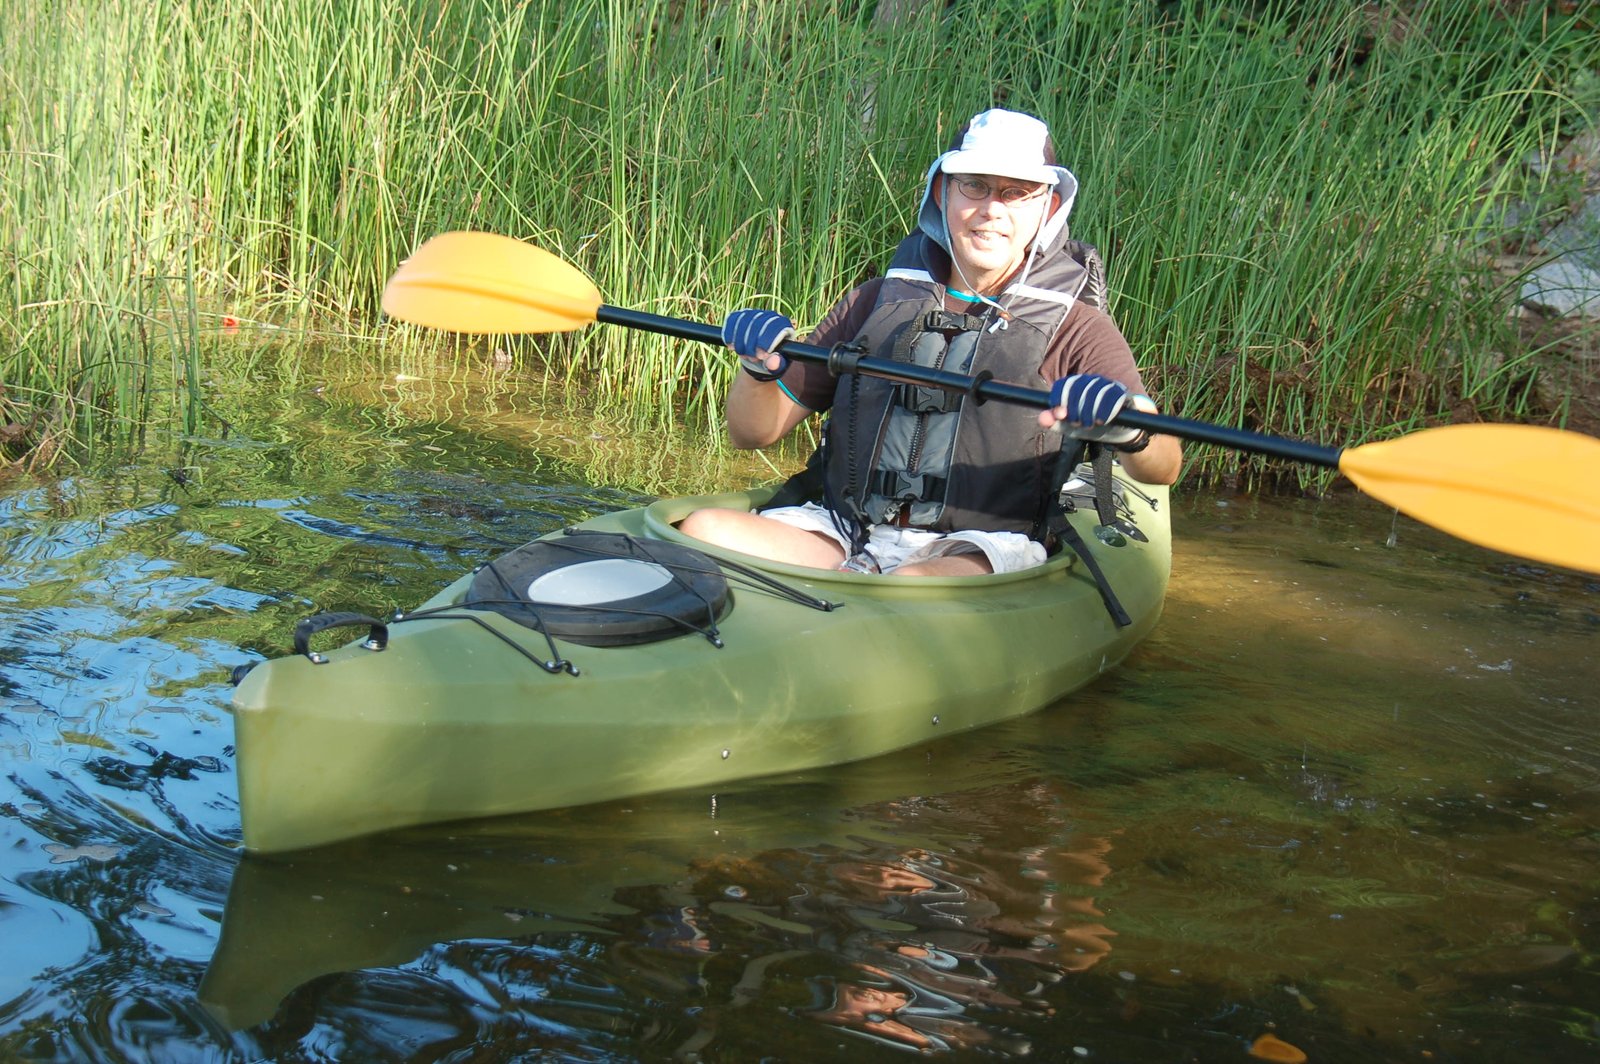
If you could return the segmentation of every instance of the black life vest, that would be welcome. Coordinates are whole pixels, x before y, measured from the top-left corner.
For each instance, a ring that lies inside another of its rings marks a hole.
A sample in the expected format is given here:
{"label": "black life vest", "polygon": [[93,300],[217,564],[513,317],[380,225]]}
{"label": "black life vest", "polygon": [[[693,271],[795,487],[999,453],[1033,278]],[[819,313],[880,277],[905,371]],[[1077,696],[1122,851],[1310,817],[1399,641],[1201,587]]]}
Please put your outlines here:
{"label": "black life vest", "polygon": [[[970,529],[1019,532],[1042,539],[1046,510],[1059,485],[1053,483],[1062,435],[1039,427],[1036,411],[1003,403],[986,406],[980,413],[967,397],[850,373],[839,380],[823,442],[827,505],[859,526],[893,520],[907,505],[909,524],[939,531]],[[1088,245],[1067,239],[1034,264],[1023,283],[1012,284],[998,299],[1010,315],[999,328],[1000,315],[990,308],[982,317],[944,311],[944,286],[935,280],[928,255],[949,259],[927,236],[917,232],[900,243],[879,290],[877,300],[856,340],[870,354],[1037,388],[1045,385],[1040,370],[1047,348],[1078,299],[1104,309],[1105,281],[1098,253]]]}

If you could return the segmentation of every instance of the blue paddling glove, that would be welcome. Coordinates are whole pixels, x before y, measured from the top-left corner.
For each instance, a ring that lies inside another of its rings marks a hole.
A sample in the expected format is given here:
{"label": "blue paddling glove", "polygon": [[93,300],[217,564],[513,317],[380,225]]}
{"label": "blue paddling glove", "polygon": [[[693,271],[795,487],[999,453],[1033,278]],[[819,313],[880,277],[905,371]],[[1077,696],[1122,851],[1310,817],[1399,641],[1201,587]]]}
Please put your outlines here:
{"label": "blue paddling glove", "polygon": [[1056,380],[1049,391],[1052,408],[1065,409],[1066,430],[1073,436],[1118,447],[1134,443],[1133,450],[1142,449],[1141,441],[1147,439],[1140,430],[1125,426],[1106,425],[1121,411],[1130,398],[1130,391],[1118,381],[1097,374],[1079,374]]}
{"label": "blue paddling glove", "polygon": [[730,314],[723,323],[721,333],[723,341],[738,355],[743,369],[756,380],[766,382],[777,380],[788,369],[789,361],[780,354],[780,363],[775,370],[767,367],[767,356],[783,341],[794,334],[794,323],[782,313],[761,309],[741,309]]}

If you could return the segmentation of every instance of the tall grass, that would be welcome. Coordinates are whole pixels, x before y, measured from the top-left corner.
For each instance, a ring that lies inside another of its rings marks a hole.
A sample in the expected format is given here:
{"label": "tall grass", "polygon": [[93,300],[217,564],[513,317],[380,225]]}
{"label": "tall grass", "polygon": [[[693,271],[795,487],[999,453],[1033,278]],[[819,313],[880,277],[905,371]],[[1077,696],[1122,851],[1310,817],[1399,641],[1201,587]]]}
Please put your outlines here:
{"label": "tall grass", "polygon": [[1538,26],[1488,19],[1472,5],[1419,5],[1411,18],[1359,8],[1300,23],[1279,12],[1247,25],[1219,8],[1181,28],[1153,36],[1146,27],[1124,27],[1107,61],[1078,66],[1109,105],[1101,120],[1084,122],[1079,175],[1089,190],[1079,225],[1097,233],[1109,257],[1120,319],[1160,375],[1169,403],[1207,416],[1297,435],[1366,439],[1451,413],[1521,416],[1527,377],[1498,356],[1517,344],[1507,312],[1516,291],[1491,270],[1504,235],[1488,223],[1521,171],[1503,164],[1550,144],[1568,108],[1548,70],[1563,49],[1584,46],[1589,67],[1600,53],[1594,42],[1554,36],[1528,47],[1515,37]]}
{"label": "tall grass", "polygon": [[[438,230],[478,227],[530,239],[577,263],[613,303],[713,321],[736,305],[769,304],[812,323],[844,287],[871,274],[912,222],[923,169],[968,115],[997,101],[1044,115],[1083,185],[1073,231],[1106,250],[1118,317],[1169,409],[1309,437],[1357,440],[1456,412],[1522,415],[1527,368],[1509,359],[1508,289],[1487,270],[1499,234],[1486,221],[1520,171],[1501,164],[1552,145],[1589,103],[1570,94],[1600,63],[1594,25],[1527,5],[1418,5],[1411,15],[1372,16],[1367,5],[1215,4],[1064,4],[1025,0],[930,5],[892,27],[874,21],[874,4],[565,0],[55,0],[15,13],[0,44],[0,356],[3,414],[21,444],[124,436],[171,411],[201,426],[222,316],[354,330],[374,328],[382,282],[412,247]],[[602,328],[515,343],[585,393],[649,419],[713,423],[732,368],[719,350]],[[387,325],[383,335],[418,342],[407,327]]]}

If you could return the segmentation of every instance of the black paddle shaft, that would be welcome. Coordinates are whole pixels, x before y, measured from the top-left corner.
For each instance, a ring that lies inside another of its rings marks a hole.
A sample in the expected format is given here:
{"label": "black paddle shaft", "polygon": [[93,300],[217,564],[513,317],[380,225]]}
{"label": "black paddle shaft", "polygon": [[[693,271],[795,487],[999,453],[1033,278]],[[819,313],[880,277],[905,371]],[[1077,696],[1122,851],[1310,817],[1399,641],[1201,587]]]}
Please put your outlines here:
{"label": "black paddle shaft", "polygon": [[[992,400],[1038,409],[1050,408],[1049,392],[888,359],[860,355],[847,349],[831,349],[791,340],[779,344],[775,351],[792,360],[828,366],[833,372],[853,372],[975,397],[979,402]],[[1335,448],[1194,420],[1124,408],[1111,423],[1162,434],[1337,469],[1341,451]],[[596,315],[597,321],[720,346],[725,346],[718,326],[602,304]]]}

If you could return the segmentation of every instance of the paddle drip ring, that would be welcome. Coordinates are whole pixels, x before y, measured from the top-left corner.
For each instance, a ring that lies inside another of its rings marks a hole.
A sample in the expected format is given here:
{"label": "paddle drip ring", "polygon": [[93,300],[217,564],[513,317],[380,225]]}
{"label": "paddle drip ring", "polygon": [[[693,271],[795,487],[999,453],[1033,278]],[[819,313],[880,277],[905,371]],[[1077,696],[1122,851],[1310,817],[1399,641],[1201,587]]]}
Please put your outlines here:
{"label": "paddle drip ring", "polygon": [[481,567],[460,605],[493,612],[557,638],[592,647],[636,645],[694,632],[710,635],[732,605],[727,582],[714,559],[684,546],[620,534],[576,531],[560,538],[535,540]]}

